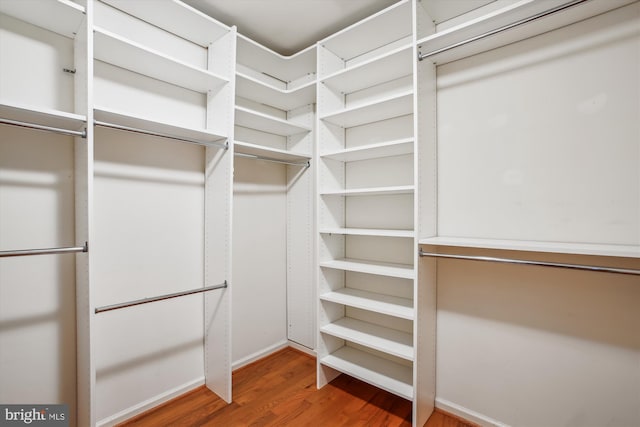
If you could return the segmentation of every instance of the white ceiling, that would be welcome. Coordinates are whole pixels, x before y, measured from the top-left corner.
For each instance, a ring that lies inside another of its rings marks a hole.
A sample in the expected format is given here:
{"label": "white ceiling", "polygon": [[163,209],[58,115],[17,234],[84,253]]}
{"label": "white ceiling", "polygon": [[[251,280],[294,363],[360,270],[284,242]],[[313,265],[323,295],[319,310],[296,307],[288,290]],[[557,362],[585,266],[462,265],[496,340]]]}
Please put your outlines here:
{"label": "white ceiling", "polygon": [[[283,55],[291,55],[348,26],[397,2],[399,0],[184,0],[185,2],[229,26],[236,25],[240,33]],[[490,1],[484,0],[422,0],[424,6],[436,22],[442,22]]]}

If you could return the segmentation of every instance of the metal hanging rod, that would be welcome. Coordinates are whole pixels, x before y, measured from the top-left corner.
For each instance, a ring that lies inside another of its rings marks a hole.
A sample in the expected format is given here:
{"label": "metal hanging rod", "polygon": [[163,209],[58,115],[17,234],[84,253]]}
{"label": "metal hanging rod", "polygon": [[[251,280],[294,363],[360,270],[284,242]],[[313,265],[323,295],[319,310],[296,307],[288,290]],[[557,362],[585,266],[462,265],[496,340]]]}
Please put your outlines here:
{"label": "metal hanging rod", "polygon": [[550,15],[556,13],[590,0],[575,0],[533,15],[515,22],[467,39],[424,54],[420,53],[418,55],[418,60],[422,61],[424,59],[473,42],[505,31],[533,21]]}
{"label": "metal hanging rod", "polygon": [[266,161],[271,162],[291,165],[295,166],[299,166],[307,168],[310,167],[310,161],[302,162],[294,162],[282,160],[274,158],[256,155],[236,152],[235,151],[234,155],[240,157],[248,158]]}
{"label": "metal hanging rod", "polygon": [[205,292],[229,287],[225,279],[224,283],[200,288],[168,294],[153,297],[145,298],[127,302],[110,305],[95,308],[95,314],[100,313],[148,303],[189,295]]}
{"label": "metal hanging rod", "polygon": [[593,266],[589,265],[573,264],[560,263],[541,261],[537,261],[514,259],[492,257],[446,254],[436,253],[419,250],[419,256],[424,257],[431,257],[453,259],[457,259],[477,261],[502,263],[523,265],[542,266],[578,270],[582,270],[596,272],[602,272],[631,275],[640,275],[640,270],[608,267]]}
{"label": "metal hanging rod", "polygon": [[74,247],[51,248],[39,249],[20,250],[8,251],[0,251],[0,258],[5,257],[15,257],[22,256],[39,255],[56,254],[73,253],[84,252],[88,252],[88,244],[86,241],[84,246]]}
{"label": "metal hanging rod", "polygon": [[86,139],[86,130],[78,131],[41,125],[32,123],[12,120],[8,119],[0,118],[0,123],[15,126],[33,129],[47,131],[62,134],[81,137]]}
{"label": "metal hanging rod", "polygon": [[220,147],[219,148],[227,150],[229,145],[227,140],[223,143],[216,141],[206,141],[183,137],[136,128],[100,121],[94,121],[94,125],[97,126],[130,132],[153,136],[200,145]]}

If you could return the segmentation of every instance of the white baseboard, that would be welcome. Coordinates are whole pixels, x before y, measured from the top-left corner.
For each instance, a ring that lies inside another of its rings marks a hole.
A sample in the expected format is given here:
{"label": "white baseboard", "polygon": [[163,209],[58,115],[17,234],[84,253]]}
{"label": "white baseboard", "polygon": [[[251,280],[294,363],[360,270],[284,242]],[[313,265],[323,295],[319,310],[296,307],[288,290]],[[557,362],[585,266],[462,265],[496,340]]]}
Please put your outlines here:
{"label": "white baseboard", "polygon": [[279,343],[278,343],[254,353],[241,359],[237,360],[232,363],[232,370],[234,371],[237,369],[247,365],[289,346],[289,342],[285,340]]}
{"label": "white baseboard", "polygon": [[101,420],[96,423],[97,427],[110,427],[122,422],[155,407],[205,384],[205,379],[202,377],[179,386],[126,409],[118,413]]}
{"label": "white baseboard", "polygon": [[508,427],[508,425],[500,422],[484,415],[441,398],[436,397],[435,402],[435,407],[442,410],[457,416],[465,420],[487,427]]}
{"label": "white baseboard", "polygon": [[316,351],[307,347],[292,341],[288,341],[288,346],[302,352],[314,357],[317,357]]}

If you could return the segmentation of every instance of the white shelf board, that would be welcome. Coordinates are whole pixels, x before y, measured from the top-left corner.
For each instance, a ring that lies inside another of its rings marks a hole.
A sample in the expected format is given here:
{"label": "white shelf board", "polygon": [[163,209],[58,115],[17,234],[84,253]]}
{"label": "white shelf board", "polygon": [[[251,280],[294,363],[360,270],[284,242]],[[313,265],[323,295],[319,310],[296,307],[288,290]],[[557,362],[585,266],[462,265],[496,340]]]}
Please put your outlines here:
{"label": "white shelf board", "polygon": [[235,108],[235,125],[262,131],[268,133],[284,136],[289,136],[300,133],[309,132],[310,128],[298,125],[291,122],[243,107],[237,106]]}
{"label": "white shelf board", "polygon": [[413,302],[409,299],[363,291],[356,289],[347,288],[346,287],[320,295],[320,299],[324,301],[328,301],[387,315],[410,320],[414,320]]}
{"label": "white shelf board", "polygon": [[411,0],[403,0],[320,41],[318,45],[329,50],[339,57],[346,61],[398,40],[411,36],[412,27],[411,22]]}
{"label": "white shelf board", "polygon": [[367,103],[363,105],[358,105],[325,115],[321,119],[344,128],[348,128],[358,126],[363,124],[376,122],[395,117],[411,114],[413,111],[413,91],[409,90],[396,95],[381,99],[375,102]]}
{"label": "white shelf board", "polygon": [[570,243],[554,242],[531,241],[509,240],[469,238],[454,237],[433,237],[420,239],[419,244],[424,245],[447,246],[473,248],[496,249],[533,252],[586,255],[640,258],[640,245],[619,245],[597,244]]}
{"label": "white shelf board", "polygon": [[411,194],[414,192],[414,185],[408,185],[406,186],[401,186],[379,187],[372,188],[350,189],[344,189],[332,191],[321,191],[320,194],[323,195],[357,196],[386,195]]}
{"label": "white shelf board", "polygon": [[153,50],[113,33],[98,27],[94,27],[94,58],[150,77],[198,92],[205,93],[229,82],[227,80],[206,70],[194,67],[191,65],[166,56],[160,52]]}
{"label": "white shelf board", "polygon": [[413,371],[410,366],[404,366],[399,364],[356,349],[351,347],[344,346],[333,353],[323,357],[320,361],[320,363],[404,398],[409,400],[413,400],[413,390],[412,381]]}
{"label": "white shelf board", "polygon": [[85,18],[85,8],[78,4],[68,0],[2,0],[0,3],[0,13],[8,15],[69,38],[74,38]]}
{"label": "white shelf board", "polygon": [[152,8],[147,1],[116,0],[100,0],[106,3],[142,20],[206,48],[211,44],[230,31],[230,28],[207,15],[191,7],[180,1],[175,0],[155,1]]}
{"label": "white shelf board", "polygon": [[321,155],[320,157],[347,162],[365,160],[411,154],[414,152],[414,138],[407,138],[399,140],[366,145],[329,152]]}
{"label": "white shelf board", "polygon": [[153,133],[155,132],[176,137],[202,141],[203,143],[214,142],[222,143],[227,137],[206,131],[206,129],[196,129],[155,121],[155,120],[116,111],[96,106],[94,109],[94,120],[141,130],[147,132]]}
{"label": "white shelf board", "polygon": [[311,160],[311,156],[303,154],[290,152],[290,151],[278,149],[240,141],[234,141],[235,152],[252,155],[262,156],[289,162],[303,162]]}
{"label": "white shelf board", "polygon": [[319,262],[321,267],[350,271],[372,274],[377,275],[401,278],[409,279],[413,279],[415,275],[414,269],[411,265],[395,263],[377,262],[355,259],[343,258],[345,259],[339,259]]}
{"label": "white shelf board", "polygon": [[[496,48],[544,33],[588,18],[625,5],[635,0],[608,0],[606,1],[589,1],[567,9],[536,20],[527,24],[475,41],[429,57],[427,61],[442,64]],[[479,17],[422,38],[417,41],[420,53],[427,54],[449,46],[464,42],[473,38],[568,3],[568,0],[519,0]]]}
{"label": "white shelf board", "polygon": [[413,344],[413,339],[412,334],[355,319],[344,317],[320,328],[321,332],[358,344],[407,360],[413,361],[414,357]]}
{"label": "white shelf board", "polygon": [[412,238],[416,235],[413,230],[392,229],[375,229],[353,228],[321,228],[319,233],[327,234],[356,235],[378,237],[393,237]]}
{"label": "white shelf board", "polygon": [[30,123],[43,126],[47,126],[74,131],[80,131],[86,127],[86,116],[57,110],[39,108],[35,106],[11,103],[0,103],[0,117],[5,119],[22,122]]}
{"label": "white shelf board", "polygon": [[316,92],[315,87],[315,82],[311,82],[295,89],[281,89],[270,85],[253,78],[243,73],[236,72],[236,95],[263,104],[278,108],[285,111],[289,111],[301,106],[315,103]]}
{"label": "white shelf board", "polygon": [[411,74],[413,67],[412,45],[405,45],[405,46],[358,64],[356,66],[341,70],[322,79],[321,83],[325,84],[333,89],[346,94],[350,93],[382,83],[397,79]]}

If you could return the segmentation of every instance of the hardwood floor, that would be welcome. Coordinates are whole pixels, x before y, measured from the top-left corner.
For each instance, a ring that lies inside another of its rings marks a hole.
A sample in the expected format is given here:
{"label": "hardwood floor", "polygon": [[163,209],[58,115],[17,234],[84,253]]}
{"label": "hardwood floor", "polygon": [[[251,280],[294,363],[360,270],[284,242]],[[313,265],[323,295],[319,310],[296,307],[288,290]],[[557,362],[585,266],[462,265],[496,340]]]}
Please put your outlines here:
{"label": "hardwood floor", "polygon": [[[319,391],[316,387],[316,363],[313,357],[291,348],[287,348],[254,363],[239,369],[233,373],[233,403],[227,404],[203,386],[121,424],[121,426],[285,426],[390,426],[411,426],[411,402],[345,375],[340,376]],[[424,427],[467,427],[472,426],[436,411]]]}

